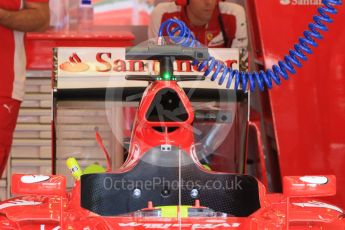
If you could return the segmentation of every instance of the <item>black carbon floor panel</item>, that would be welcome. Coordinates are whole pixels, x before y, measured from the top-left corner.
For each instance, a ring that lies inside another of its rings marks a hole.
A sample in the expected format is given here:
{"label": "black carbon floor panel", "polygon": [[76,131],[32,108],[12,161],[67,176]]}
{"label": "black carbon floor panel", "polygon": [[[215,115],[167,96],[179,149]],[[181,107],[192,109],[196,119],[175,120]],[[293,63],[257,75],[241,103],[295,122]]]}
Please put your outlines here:
{"label": "black carbon floor panel", "polygon": [[[196,199],[200,200],[201,205],[213,209],[214,211],[226,213],[234,216],[241,217],[248,216],[260,208],[258,184],[255,178],[247,175],[229,174],[224,173],[204,172],[198,168],[187,154],[174,148],[170,151],[161,151],[160,147],[147,152],[144,156],[132,170],[128,172],[119,174],[111,173],[82,175],[81,180],[81,206],[86,209],[103,216],[114,216],[133,212],[141,209],[147,207],[148,201],[152,201],[154,206],[179,205],[179,190],[181,190],[181,201],[182,205],[193,205]],[[135,190],[141,194],[134,194],[134,190]]]}

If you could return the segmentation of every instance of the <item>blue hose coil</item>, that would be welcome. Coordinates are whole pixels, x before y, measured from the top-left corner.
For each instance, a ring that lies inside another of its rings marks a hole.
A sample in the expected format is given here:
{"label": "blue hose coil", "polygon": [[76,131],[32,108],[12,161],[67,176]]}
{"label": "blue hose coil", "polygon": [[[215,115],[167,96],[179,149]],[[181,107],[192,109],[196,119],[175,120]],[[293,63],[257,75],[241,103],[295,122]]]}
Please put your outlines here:
{"label": "blue hose coil", "polygon": [[[308,25],[309,30],[305,30],[302,37],[298,38],[298,43],[294,45],[294,49],[290,50],[288,55],[285,55],[283,60],[278,61],[278,64],[273,65],[272,69],[268,69],[264,71],[254,72],[246,72],[230,69],[224,64],[213,57],[210,57],[206,60],[200,62],[197,60],[193,60],[193,65],[197,66],[198,71],[201,71],[208,66],[204,74],[205,77],[215,70],[210,79],[215,82],[220,74],[220,77],[217,84],[222,85],[226,82],[226,88],[230,88],[233,79],[235,79],[235,89],[238,90],[240,85],[242,85],[242,90],[246,91],[249,85],[251,91],[255,90],[256,84],[262,92],[265,85],[270,90],[273,86],[273,82],[277,85],[281,85],[281,77],[287,81],[289,73],[294,74],[296,73],[295,66],[301,68],[302,64],[300,60],[305,61],[307,60],[307,54],[312,54],[312,50],[311,47],[317,47],[317,42],[313,39],[324,39],[319,31],[328,31],[327,27],[324,23],[332,23],[333,21],[328,14],[336,15],[337,11],[333,5],[342,5],[342,0],[322,0],[323,5],[317,9],[318,15],[313,16],[313,22]],[[185,47],[201,47],[201,44],[195,38],[193,34],[184,22],[174,18],[164,21],[161,25],[158,36],[162,38],[165,29],[168,41],[175,44],[179,44]]]}

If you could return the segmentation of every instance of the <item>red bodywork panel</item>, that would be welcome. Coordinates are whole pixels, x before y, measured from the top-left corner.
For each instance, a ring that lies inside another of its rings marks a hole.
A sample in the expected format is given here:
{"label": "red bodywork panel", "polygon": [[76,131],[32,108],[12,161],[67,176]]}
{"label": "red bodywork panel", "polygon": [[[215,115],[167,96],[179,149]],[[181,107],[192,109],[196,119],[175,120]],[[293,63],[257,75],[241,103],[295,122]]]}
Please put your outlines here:
{"label": "red bodywork panel", "polygon": [[[299,176],[284,177],[283,180],[284,195],[288,197],[315,197],[330,196],[334,196],[336,192],[336,180],[335,176],[330,175],[326,177],[324,176],[313,176],[297,177]],[[310,182],[314,182],[311,187]],[[327,184],[327,186],[324,185]]]}
{"label": "red bodywork panel", "polygon": [[[269,91],[269,101],[272,112],[274,129],[279,157],[279,162],[282,176],[291,175],[305,175],[334,174],[337,178],[338,188],[337,195],[328,199],[341,207],[345,207],[345,194],[342,188],[345,183],[344,171],[345,163],[345,39],[344,25],[345,17],[345,5],[336,7],[339,11],[337,15],[332,16],[334,23],[328,24],[329,32],[323,32],[324,40],[318,41],[319,46],[313,49],[314,53],[307,62],[303,62],[303,68],[297,70],[297,74],[291,76],[289,81],[283,81],[282,85]],[[283,57],[291,49],[308,25],[316,11],[317,5],[294,5],[293,2],[318,2],[316,1],[293,1],[288,5],[281,4],[279,0],[271,0],[263,4],[259,1],[250,1],[255,7],[261,42],[257,47],[261,45],[265,67],[269,67]]]}
{"label": "red bodywork panel", "polygon": [[64,196],[66,193],[66,178],[62,176],[46,176],[42,175],[38,176],[28,175],[15,174],[12,176],[11,193],[17,195],[49,195]]}

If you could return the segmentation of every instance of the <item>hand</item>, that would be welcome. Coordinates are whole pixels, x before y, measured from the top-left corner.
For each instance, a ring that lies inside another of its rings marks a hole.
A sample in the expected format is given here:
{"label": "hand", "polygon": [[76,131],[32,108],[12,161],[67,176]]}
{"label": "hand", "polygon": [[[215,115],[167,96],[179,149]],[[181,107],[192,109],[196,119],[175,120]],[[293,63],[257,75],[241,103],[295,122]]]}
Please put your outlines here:
{"label": "hand", "polygon": [[21,10],[12,10],[12,11],[0,8],[0,25],[12,30],[24,32],[39,31],[43,30],[49,26],[49,3],[36,0],[37,1],[29,1],[25,4],[25,8]]}

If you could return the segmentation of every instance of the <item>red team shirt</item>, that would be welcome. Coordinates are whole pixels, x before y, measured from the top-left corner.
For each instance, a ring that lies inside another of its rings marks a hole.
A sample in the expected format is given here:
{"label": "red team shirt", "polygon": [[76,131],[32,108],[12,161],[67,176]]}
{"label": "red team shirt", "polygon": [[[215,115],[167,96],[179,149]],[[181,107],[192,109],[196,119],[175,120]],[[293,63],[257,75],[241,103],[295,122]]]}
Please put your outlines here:
{"label": "red team shirt", "polygon": [[[13,132],[15,127],[21,100],[23,99],[25,78],[26,61],[24,45],[24,33],[12,30],[0,25],[0,122],[0,176],[1,176],[5,168],[10,152],[13,136]],[[18,11],[24,7],[24,0],[0,0],[0,8],[12,11]],[[48,2],[48,0],[26,0],[26,2]]]}
{"label": "red team shirt", "polygon": [[[24,33],[22,32],[14,31],[0,25],[0,97],[6,97],[11,98],[22,101],[25,90],[24,89],[25,77],[26,59],[24,45]],[[24,4],[24,0],[0,0],[0,8],[7,10],[15,11],[23,8]],[[48,2],[48,0],[26,0],[26,2]]]}
{"label": "red team shirt", "polygon": [[[151,14],[151,21],[149,27],[149,38],[154,38],[158,36],[158,33],[161,23],[170,18],[176,18],[185,22],[188,27],[192,30],[197,40],[208,47],[219,48],[224,47],[243,48],[247,48],[248,41],[247,36],[247,29],[245,11],[243,7],[235,3],[225,2],[219,2],[219,6],[214,11],[210,21],[206,26],[192,26],[189,21],[187,16],[186,7],[177,6],[174,2],[159,3]],[[220,14],[224,25],[224,29],[228,40],[228,44],[225,44],[219,18]]]}

